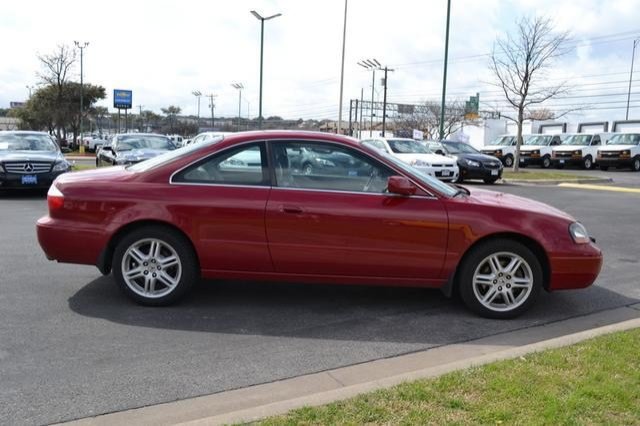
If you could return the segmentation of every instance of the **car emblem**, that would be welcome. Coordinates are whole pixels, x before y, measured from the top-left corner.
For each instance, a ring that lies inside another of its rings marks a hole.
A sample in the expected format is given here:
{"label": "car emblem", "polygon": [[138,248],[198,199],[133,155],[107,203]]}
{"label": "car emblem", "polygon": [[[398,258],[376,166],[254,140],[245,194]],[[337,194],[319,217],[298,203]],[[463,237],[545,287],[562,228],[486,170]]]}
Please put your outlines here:
{"label": "car emblem", "polygon": [[34,166],[30,163],[25,163],[24,167],[23,165],[23,170],[26,172],[32,172],[34,170]]}

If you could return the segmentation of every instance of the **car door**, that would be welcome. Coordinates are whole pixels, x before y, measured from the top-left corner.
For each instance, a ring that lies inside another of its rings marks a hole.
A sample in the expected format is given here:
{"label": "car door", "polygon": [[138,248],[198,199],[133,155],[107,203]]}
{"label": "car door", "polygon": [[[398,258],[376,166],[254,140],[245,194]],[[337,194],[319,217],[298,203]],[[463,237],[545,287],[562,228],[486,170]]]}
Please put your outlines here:
{"label": "car door", "polygon": [[[429,278],[439,278],[447,243],[447,215],[441,200],[427,194],[409,197],[404,197],[386,193],[388,177],[396,173],[369,156],[338,144],[313,141],[270,141],[275,184],[270,193],[266,211],[266,231],[275,271],[280,273],[334,276]],[[310,175],[290,165],[287,154],[298,150],[319,150],[352,157],[354,168],[333,167],[330,163],[314,168]]]}
{"label": "car door", "polygon": [[183,218],[191,229],[204,272],[223,271],[268,272],[273,270],[265,233],[265,209],[271,185],[268,169],[266,151],[264,143],[249,143],[229,148],[197,162],[175,173],[171,180],[173,193],[170,198],[176,202],[171,207],[175,216]]}

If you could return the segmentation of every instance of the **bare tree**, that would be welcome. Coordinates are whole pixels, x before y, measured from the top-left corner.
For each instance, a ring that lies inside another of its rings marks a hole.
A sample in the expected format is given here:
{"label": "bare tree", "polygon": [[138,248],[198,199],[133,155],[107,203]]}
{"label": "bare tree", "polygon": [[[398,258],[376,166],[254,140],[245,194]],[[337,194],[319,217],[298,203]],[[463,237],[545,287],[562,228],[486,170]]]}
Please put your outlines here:
{"label": "bare tree", "polygon": [[[415,129],[422,131],[428,139],[438,139],[441,116],[441,106],[439,102],[428,101],[419,105],[415,105],[411,114],[404,114],[395,119],[396,128],[402,128],[406,130]],[[444,117],[444,137],[446,138],[461,128],[465,120],[464,113],[465,115],[464,107],[461,102],[456,101],[446,105]]]}
{"label": "bare tree", "polygon": [[[56,93],[56,107],[61,112],[62,106],[65,84],[69,81],[69,73],[72,71],[76,58],[74,50],[65,45],[59,45],[56,51],[50,54],[37,55],[43,69],[38,75],[42,84],[55,87]],[[65,121],[63,116],[59,114],[58,116],[54,117],[58,136],[60,138],[61,129],[63,133],[67,123]]]}
{"label": "bare tree", "polygon": [[[550,85],[547,74],[555,59],[567,53],[568,49],[566,44],[569,39],[569,32],[554,33],[552,20],[545,17],[535,17],[534,19],[526,18],[521,19],[515,36],[508,35],[505,39],[498,39],[495,43],[490,62],[490,68],[495,78],[493,84],[501,89],[509,109],[515,111],[513,116],[502,113],[501,116],[517,123],[517,144],[514,162],[514,172],[519,170],[520,147],[522,143],[522,132],[523,122],[538,115],[532,107],[540,104],[559,95],[567,93],[568,89],[566,82]],[[555,114],[555,118],[567,113]]]}

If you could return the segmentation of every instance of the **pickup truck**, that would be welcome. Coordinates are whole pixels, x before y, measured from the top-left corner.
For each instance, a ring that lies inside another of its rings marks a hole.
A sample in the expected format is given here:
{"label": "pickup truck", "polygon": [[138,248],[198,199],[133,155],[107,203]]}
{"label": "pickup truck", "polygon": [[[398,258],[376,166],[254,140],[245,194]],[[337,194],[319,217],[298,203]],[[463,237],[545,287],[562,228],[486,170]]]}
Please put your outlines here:
{"label": "pickup truck", "polygon": [[609,167],[623,168],[629,167],[634,171],[640,171],[640,133],[620,133],[614,135],[608,140],[607,144],[598,148],[596,161],[601,170],[607,171]]}
{"label": "pickup truck", "polygon": [[552,164],[551,160],[553,147],[560,145],[562,141],[560,135],[531,134],[526,136],[520,149],[520,166],[525,167],[529,165],[539,165],[543,168],[549,168]]}
{"label": "pickup truck", "polygon": [[576,165],[585,169],[589,169],[593,168],[596,161],[598,149],[605,140],[605,136],[600,134],[579,134],[570,134],[560,145],[553,148],[552,157],[553,165],[557,168],[562,168],[566,165]]}

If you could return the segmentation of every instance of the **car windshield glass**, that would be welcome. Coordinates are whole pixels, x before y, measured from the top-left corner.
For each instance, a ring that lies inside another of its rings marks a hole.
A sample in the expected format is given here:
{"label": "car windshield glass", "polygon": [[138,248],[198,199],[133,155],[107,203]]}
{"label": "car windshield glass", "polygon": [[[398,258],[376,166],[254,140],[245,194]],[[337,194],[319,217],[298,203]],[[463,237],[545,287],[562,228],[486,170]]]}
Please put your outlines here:
{"label": "car windshield glass", "polygon": [[58,150],[58,146],[53,141],[49,135],[29,133],[0,133],[0,151],[35,151],[54,152]]}
{"label": "car windshield glass", "polygon": [[395,157],[386,153],[382,153],[386,158],[403,171],[409,174],[416,176],[426,185],[433,188],[441,193],[445,194],[446,196],[453,197],[457,192],[457,188],[440,181],[436,178],[421,172],[416,168],[415,168]]}
{"label": "car windshield glass", "polygon": [[116,151],[123,151],[141,149],[174,150],[175,146],[171,140],[164,136],[134,135],[119,136],[116,147]]}
{"label": "car windshield glass", "polygon": [[401,154],[416,153],[431,153],[431,151],[425,146],[416,141],[408,139],[389,139],[387,141],[391,149],[395,153]]}
{"label": "car windshield glass", "polygon": [[127,169],[136,172],[143,172],[164,164],[171,162],[186,155],[190,154],[195,151],[199,150],[223,140],[222,136],[205,142],[196,144],[191,144],[176,150],[170,151],[139,163],[127,166]]}
{"label": "car windshield glass", "polygon": [[640,134],[617,134],[612,137],[607,143],[607,145],[640,145]]}
{"label": "car windshield glass", "polygon": [[552,137],[553,136],[539,135],[530,135],[526,136],[524,141],[524,145],[531,145],[546,146],[550,144]]}
{"label": "car windshield glass", "polygon": [[589,145],[590,141],[591,141],[592,135],[572,135],[568,137],[562,142],[562,145],[580,145],[582,146]]}
{"label": "car windshield glass", "polygon": [[488,144],[490,145],[503,146],[507,146],[511,145],[513,138],[513,136],[502,136],[493,140]]}
{"label": "car windshield glass", "polygon": [[465,153],[476,154],[480,152],[467,143],[457,142],[453,142],[451,143],[445,143],[444,145],[449,153],[454,154]]}

